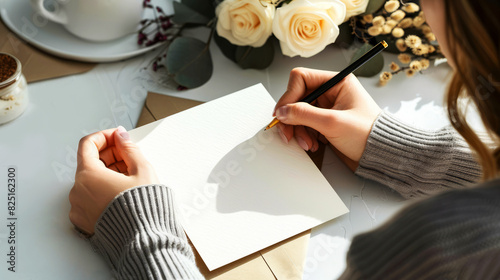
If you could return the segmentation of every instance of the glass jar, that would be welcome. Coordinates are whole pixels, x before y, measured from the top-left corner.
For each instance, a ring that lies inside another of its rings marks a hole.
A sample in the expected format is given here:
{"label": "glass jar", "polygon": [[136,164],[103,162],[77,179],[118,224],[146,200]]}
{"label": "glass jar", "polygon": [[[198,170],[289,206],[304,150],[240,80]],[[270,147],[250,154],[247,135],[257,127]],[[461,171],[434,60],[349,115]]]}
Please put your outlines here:
{"label": "glass jar", "polygon": [[27,82],[22,72],[22,66],[19,60],[10,54],[4,53],[0,53],[0,124],[3,124],[13,120],[20,116],[26,110],[29,100],[28,95]]}

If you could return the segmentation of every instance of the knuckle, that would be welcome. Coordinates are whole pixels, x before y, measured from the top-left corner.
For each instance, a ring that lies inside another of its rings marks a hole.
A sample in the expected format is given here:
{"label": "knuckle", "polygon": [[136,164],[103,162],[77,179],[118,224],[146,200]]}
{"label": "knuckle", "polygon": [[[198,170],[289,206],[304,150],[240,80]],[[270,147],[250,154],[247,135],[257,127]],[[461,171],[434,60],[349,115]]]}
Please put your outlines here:
{"label": "knuckle", "polygon": [[69,213],[69,219],[72,224],[77,225],[79,221],[78,216],[73,209],[74,208],[72,208]]}
{"label": "knuckle", "polygon": [[80,147],[90,140],[91,135],[87,135],[83,137],[79,140],[79,147]]}
{"label": "knuckle", "polygon": [[70,205],[74,206],[78,204],[79,193],[78,190],[78,182],[77,182],[70,191],[68,195],[68,199],[70,203]]}
{"label": "knuckle", "polygon": [[296,67],[292,69],[290,73],[290,80],[307,80],[309,69],[304,67]]}
{"label": "knuckle", "polygon": [[68,195],[68,199],[70,203],[70,205],[74,205],[75,203],[75,187],[73,187],[70,191]]}
{"label": "knuckle", "polygon": [[304,73],[305,72],[305,68],[303,67],[296,67],[292,69],[290,73],[291,76],[302,76]]}
{"label": "knuckle", "polygon": [[81,160],[83,159],[85,155],[84,152],[85,152],[84,145],[90,141],[91,141],[91,139],[92,135],[88,135],[83,137],[79,140],[77,152],[77,155],[78,163],[81,164]]}

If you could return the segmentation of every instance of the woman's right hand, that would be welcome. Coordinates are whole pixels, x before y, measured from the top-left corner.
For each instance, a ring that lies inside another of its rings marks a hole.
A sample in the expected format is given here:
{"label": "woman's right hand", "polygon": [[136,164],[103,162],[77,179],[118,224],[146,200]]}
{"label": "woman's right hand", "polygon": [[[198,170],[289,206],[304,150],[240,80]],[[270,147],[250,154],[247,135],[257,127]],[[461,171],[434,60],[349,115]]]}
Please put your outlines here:
{"label": "woman's right hand", "polygon": [[[359,161],[365,148],[369,133],[374,122],[381,110],[355,76],[351,74],[321,96],[311,105],[303,102],[297,102],[337,74],[333,72],[302,68],[296,68],[291,71],[287,89],[276,105],[274,114],[280,121],[278,128],[284,141],[288,142],[294,136],[301,147],[307,150],[315,151],[317,147],[318,132],[322,135],[340,152],[345,156],[344,161]],[[352,163],[347,165],[352,167]]]}

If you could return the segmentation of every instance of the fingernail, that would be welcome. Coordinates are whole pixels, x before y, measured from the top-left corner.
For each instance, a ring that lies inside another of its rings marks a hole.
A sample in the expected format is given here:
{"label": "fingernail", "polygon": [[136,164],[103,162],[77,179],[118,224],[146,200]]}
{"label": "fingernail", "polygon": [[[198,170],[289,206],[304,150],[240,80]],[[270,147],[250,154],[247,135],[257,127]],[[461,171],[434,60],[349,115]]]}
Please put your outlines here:
{"label": "fingernail", "polygon": [[282,127],[278,127],[278,131],[280,136],[281,137],[283,142],[286,144],[288,144],[288,142],[289,142],[287,138],[283,132],[281,128]]}
{"label": "fingernail", "polygon": [[288,107],[286,106],[282,106],[276,110],[276,118],[282,121],[286,120],[286,116],[288,112]]}
{"label": "fingernail", "polygon": [[117,129],[118,134],[121,138],[125,140],[129,140],[130,139],[130,135],[129,134],[125,129],[123,126],[119,126]]}
{"label": "fingernail", "polygon": [[296,139],[300,147],[304,149],[305,151],[309,150],[309,148],[307,144],[304,140],[304,139],[300,137],[296,137]]}

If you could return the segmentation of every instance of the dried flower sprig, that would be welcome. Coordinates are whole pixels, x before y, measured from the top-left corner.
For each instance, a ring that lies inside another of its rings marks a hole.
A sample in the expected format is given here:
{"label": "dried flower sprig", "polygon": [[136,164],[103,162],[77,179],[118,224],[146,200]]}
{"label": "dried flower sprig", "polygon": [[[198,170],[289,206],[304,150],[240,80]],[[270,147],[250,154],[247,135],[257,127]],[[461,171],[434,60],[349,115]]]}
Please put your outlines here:
{"label": "dried flower sprig", "polygon": [[381,85],[385,85],[395,75],[401,72],[405,72],[408,78],[427,69],[435,59],[443,58],[443,57],[436,42],[436,38],[430,27],[426,24],[425,15],[418,4],[412,2],[403,4],[398,0],[387,0],[382,9],[374,13],[358,17],[355,21],[351,20],[350,24],[354,31],[353,33],[361,40],[366,43],[383,40],[392,39],[395,48],[392,50],[401,52],[398,56],[399,62],[407,66],[399,66],[395,61],[390,64],[391,70],[380,74],[379,81]]}
{"label": "dried flower sprig", "polygon": [[[432,54],[436,52],[436,48],[433,46],[428,46],[422,43],[422,41],[420,37],[414,35],[410,35],[404,39],[398,39],[396,43],[398,49],[404,52],[398,55],[398,59],[400,63],[408,65],[409,66],[400,66],[395,62],[391,62],[390,66],[391,72],[384,72],[392,75],[381,75],[379,79],[379,84],[383,86],[395,75],[401,72],[405,72],[407,77],[412,77],[418,72],[420,73],[430,67],[431,61],[427,58],[432,56]],[[409,50],[407,49],[411,50],[412,54],[406,53],[403,51]]]}
{"label": "dried flower sprig", "polygon": [[[168,41],[170,42],[174,40],[180,33],[182,26],[177,26],[172,23],[172,15],[167,15],[162,8],[151,4],[151,0],[144,0],[143,5],[144,9],[150,9],[154,11],[154,18],[150,19],[143,19],[140,23],[141,27],[138,32],[137,43],[139,45],[143,45],[147,47]],[[150,66],[156,71],[163,66],[160,62],[167,55],[160,51],[160,54],[152,60]]]}

